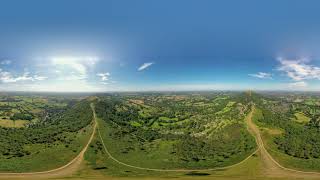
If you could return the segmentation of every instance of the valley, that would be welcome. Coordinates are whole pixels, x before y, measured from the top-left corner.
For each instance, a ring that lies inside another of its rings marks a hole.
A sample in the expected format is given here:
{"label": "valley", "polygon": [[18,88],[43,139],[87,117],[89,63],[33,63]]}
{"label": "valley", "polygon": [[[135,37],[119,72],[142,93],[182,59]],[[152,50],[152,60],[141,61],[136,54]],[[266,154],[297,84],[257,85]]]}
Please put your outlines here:
{"label": "valley", "polygon": [[[38,115],[39,121],[20,127],[1,127],[3,134],[10,138],[11,142],[1,139],[2,160],[0,164],[1,171],[0,178],[4,177],[13,179],[21,177],[42,179],[67,177],[73,179],[91,178],[95,179],[114,178],[163,178],[172,177],[209,179],[213,177],[219,179],[229,179],[234,176],[239,177],[257,179],[276,178],[280,179],[295,178],[318,179],[320,175],[318,152],[318,103],[320,99],[318,95],[296,95],[247,92],[216,92],[196,93],[192,92],[179,94],[162,93],[144,94],[98,95],[90,97],[73,98],[65,97],[65,105],[61,111],[55,111],[45,119]],[[26,134],[31,132],[38,133],[32,140]],[[54,127],[64,127],[63,131],[55,131]],[[80,117],[77,113],[84,113]]]}

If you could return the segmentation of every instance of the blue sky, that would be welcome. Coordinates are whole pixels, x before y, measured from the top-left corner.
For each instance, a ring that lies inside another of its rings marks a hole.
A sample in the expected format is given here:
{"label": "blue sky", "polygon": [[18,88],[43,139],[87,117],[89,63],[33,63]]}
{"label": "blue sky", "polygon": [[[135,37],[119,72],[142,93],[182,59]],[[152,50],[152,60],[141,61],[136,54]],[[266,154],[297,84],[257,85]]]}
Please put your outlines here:
{"label": "blue sky", "polygon": [[0,6],[0,90],[47,91],[118,91],[165,90],[244,90],[248,89],[265,90],[320,90],[320,20],[319,1],[299,1],[287,0],[253,1],[169,0],[153,1],[147,0],[127,1],[123,0],[85,1],[76,0],[34,1],[2,0]]}

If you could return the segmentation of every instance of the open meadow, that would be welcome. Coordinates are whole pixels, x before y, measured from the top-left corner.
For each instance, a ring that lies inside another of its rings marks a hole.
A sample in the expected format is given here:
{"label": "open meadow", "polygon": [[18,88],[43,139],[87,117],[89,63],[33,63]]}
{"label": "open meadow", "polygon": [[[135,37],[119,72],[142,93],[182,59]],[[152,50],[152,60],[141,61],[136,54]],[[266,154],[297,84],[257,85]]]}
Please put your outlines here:
{"label": "open meadow", "polygon": [[[319,99],[317,95],[302,96],[298,94],[293,97],[285,94],[275,94],[247,92],[211,92],[201,93],[192,92],[175,94],[170,93],[118,94],[109,94],[77,98],[65,97],[60,99],[59,103],[40,100],[45,104],[34,113],[29,114],[38,121],[28,120],[28,124],[20,127],[11,127],[1,126],[1,149],[0,178],[21,179],[165,179],[169,178],[188,179],[291,179],[316,179],[320,178],[318,132],[318,113],[317,108]],[[9,106],[4,102],[8,112],[14,112],[14,107],[22,107],[28,103],[19,101],[19,105]],[[51,99],[54,97],[34,97],[34,99]],[[28,97],[13,97],[27,101]],[[310,105],[310,98],[315,99]],[[39,116],[40,112],[46,116]]]}

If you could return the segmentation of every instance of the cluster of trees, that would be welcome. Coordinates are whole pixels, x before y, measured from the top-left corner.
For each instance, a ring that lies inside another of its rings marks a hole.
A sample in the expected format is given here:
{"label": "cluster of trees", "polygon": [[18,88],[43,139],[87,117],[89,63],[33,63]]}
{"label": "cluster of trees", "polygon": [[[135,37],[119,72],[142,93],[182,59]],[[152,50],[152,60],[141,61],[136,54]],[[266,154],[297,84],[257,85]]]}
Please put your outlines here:
{"label": "cluster of trees", "polygon": [[151,129],[141,128],[132,126],[128,123],[131,121],[137,121],[139,120],[139,116],[138,109],[133,106],[128,106],[122,101],[118,99],[110,99],[103,101],[99,101],[95,107],[98,118],[99,117],[105,121],[111,126],[118,130],[113,132],[114,133],[113,137],[116,139],[120,138],[128,134],[132,134],[137,137],[140,137],[141,140],[144,140],[151,141],[160,137],[160,135],[158,132]]}
{"label": "cluster of trees", "polygon": [[291,156],[308,159],[311,158],[320,158],[320,126],[319,119],[317,115],[313,115],[309,123],[304,124],[300,124],[293,121],[294,113],[298,110],[310,115],[310,111],[312,108],[307,105],[300,103],[295,103],[291,102],[283,101],[273,97],[272,99],[268,98],[266,103],[256,102],[258,104],[258,108],[262,110],[262,117],[258,120],[269,126],[283,129],[284,133],[274,138],[274,142],[277,146],[279,150]]}
{"label": "cluster of trees", "polygon": [[[244,126],[241,122],[245,116],[239,115],[239,111],[236,107],[238,102],[245,104],[247,100],[245,94],[239,94],[229,99],[222,99],[215,102],[216,106],[212,102],[216,97],[206,101],[207,104],[212,103],[212,106],[199,106],[194,104],[204,101],[195,101],[191,98],[178,101],[173,100],[161,99],[161,96],[157,97],[144,97],[145,101],[143,106],[130,105],[125,97],[106,97],[97,103],[96,108],[97,116],[105,121],[112,130],[108,131],[110,137],[114,140],[126,141],[127,146],[119,150],[119,152],[126,153],[140,149],[144,151],[148,151],[147,147],[155,141],[172,141],[177,142],[172,148],[172,154],[176,154],[176,156],[182,164],[186,165],[190,162],[195,163],[199,161],[214,161],[218,164],[226,161],[232,157],[246,154],[254,149],[256,145],[254,139],[246,130]],[[232,123],[220,130],[215,132],[209,136],[209,134],[197,138],[193,133],[203,131],[208,127],[203,126],[210,121],[224,121],[224,118],[239,120],[237,123]],[[228,113],[222,115],[221,119],[215,118],[217,112],[225,108],[229,101],[234,101],[238,100]],[[139,115],[139,111],[145,106],[152,107],[151,116],[146,117]],[[152,124],[156,122],[160,123],[165,121],[169,124],[158,129],[152,128]],[[174,123],[189,117],[191,120],[184,124]],[[129,123],[133,121],[142,122],[142,126],[133,126]],[[162,120],[158,117],[177,118],[178,120]],[[184,133],[176,133],[179,131]]]}
{"label": "cluster of trees", "polygon": [[309,126],[314,127],[320,130],[320,115],[315,115],[317,116],[313,116],[308,124]]}
{"label": "cluster of trees", "polygon": [[116,98],[112,98],[112,99],[103,100],[98,102],[97,103],[96,107],[95,107],[97,115],[103,119],[108,122],[113,122],[119,125],[126,126],[128,126],[130,121],[133,120],[137,120],[139,116],[137,108],[126,106],[121,100]]}
{"label": "cluster of trees", "polygon": [[55,114],[50,122],[33,124],[27,128],[21,128],[17,129],[13,128],[8,128],[0,127],[0,156],[13,157],[20,157],[25,155],[29,155],[31,152],[26,151],[24,148],[25,145],[30,144],[50,144],[58,141],[67,145],[73,140],[66,139],[65,133],[70,133],[77,132],[87,126],[92,121],[93,115],[90,105],[89,101],[84,100],[71,107],[66,107],[66,110],[64,112]]}
{"label": "cluster of trees", "polygon": [[311,158],[319,158],[320,156],[320,132],[315,128],[304,126],[303,127],[299,125],[291,124],[287,126],[287,127],[284,135],[276,137],[274,140],[280,150],[291,156],[308,159]]}
{"label": "cluster of trees", "polygon": [[14,115],[9,118],[12,120],[32,120],[33,119],[33,115],[29,114],[21,113],[14,113]]}
{"label": "cluster of trees", "polygon": [[177,151],[177,154],[182,160],[187,162],[194,161],[199,162],[197,161],[204,160],[215,161],[216,163],[220,163],[225,161],[229,158],[233,156],[237,156],[240,154],[245,154],[252,151],[256,147],[255,142],[253,137],[245,130],[244,131],[243,125],[238,124],[234,124],[227,127],[222,131],[216,133],[214,138],[210,139],[205,138],[201,137],[201,138],[197,137],[185,136],[180,140],[176,147]]}

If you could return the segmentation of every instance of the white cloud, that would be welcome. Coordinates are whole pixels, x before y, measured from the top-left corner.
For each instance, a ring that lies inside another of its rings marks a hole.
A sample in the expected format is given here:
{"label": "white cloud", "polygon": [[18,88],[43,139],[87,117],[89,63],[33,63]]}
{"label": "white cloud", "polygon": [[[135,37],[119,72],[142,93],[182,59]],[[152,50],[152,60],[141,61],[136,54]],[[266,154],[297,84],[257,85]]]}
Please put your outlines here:
{"label": "white cloud", "polygon": [[95,74],[101,78],[101,81],[108,81],[109,79],[110,73],[108,72],[104,73],[101,73]]}
{"label": "white cloud", "polygon": [[262,79],[272,79],[272,74],[269,73],[259,72],[256,74],[247,74],[250,76]]}
{"label": "white cloud", "polygon": [[76,58],[72,57],[53,57],[52,60],[52,64],[55,66],[65,67],[69,67],[74,70],[81,74],[85,75],[87,70],[86,67],[84,65],[79,62],[78,61]]}
{"label": "white cloud", "polygon": [[[92,78],[96,76],[95,68],[99,62],[101,58],[94,56],[47,56],[45,57],[37,57],[33,60],[35,61],[32,65],[31,70],[37,73],[28,76],[31,81],[26,81],[18,83],[23,88],[27,90],[36,91],[48,91],[71,92],[101,91],[107,87],[92,81]],[[8,87],[14,87],[16,83],[11,83]],[[16,78],[15,75],[11,77]]]}
{"label": "white cloud", "polygon": [[38,80],[41,81],[46,79],[49,77],[35,75],[33,77],[34,80]]}
{"label": "white cloud", "polygon": [[303,81],[299,81],[297,82],[289,83],[289,87],[292,88],[302,88],[307,87],[307,83]]}
{"label": "white cloud", "polygon": [[25,72],[25,73],[19,76],[16,76],[12,75],[12,73],[5,71],[4,72],[1,68],[0,71],[0,81],[2,81],[4,83],[14,83],[20,81],[38,81],[45,80],[47,77],[35,75],[31,77],[29,72]]}
{"label": "white cloud", "polygon": [[60,79],[70,80],[70,78],[75,79],[83,79],[87,78],[88,70],[88,68],[94,66],[99,60],[99,58],[94,56],[62,56],[58,57],[51,57],[51,62],[50,66],[53,66],[55,72],[60,74],[61,75]]}
{"label": "white cloud", "polygon": [[295,81],[299,81],[311,79],[316,79],[320,80],[320,67],[314,66],[315,65],[306,64],[308,61],[306,59],[288,60],[280,58],[279,61],[281,64],[278,68],[279,71],[285,72],[288,77]]}
{"label": "white cloud", "polygon": [[11,60],[4,60],[0,62],[1,65],[7,65],[11,64]]}
{"label": "white cloud", "polygon": [[146,69],[155,63],[151,62],[146,62],[148,63],[143,63],[138,69],[138,71],[141,71]]}

